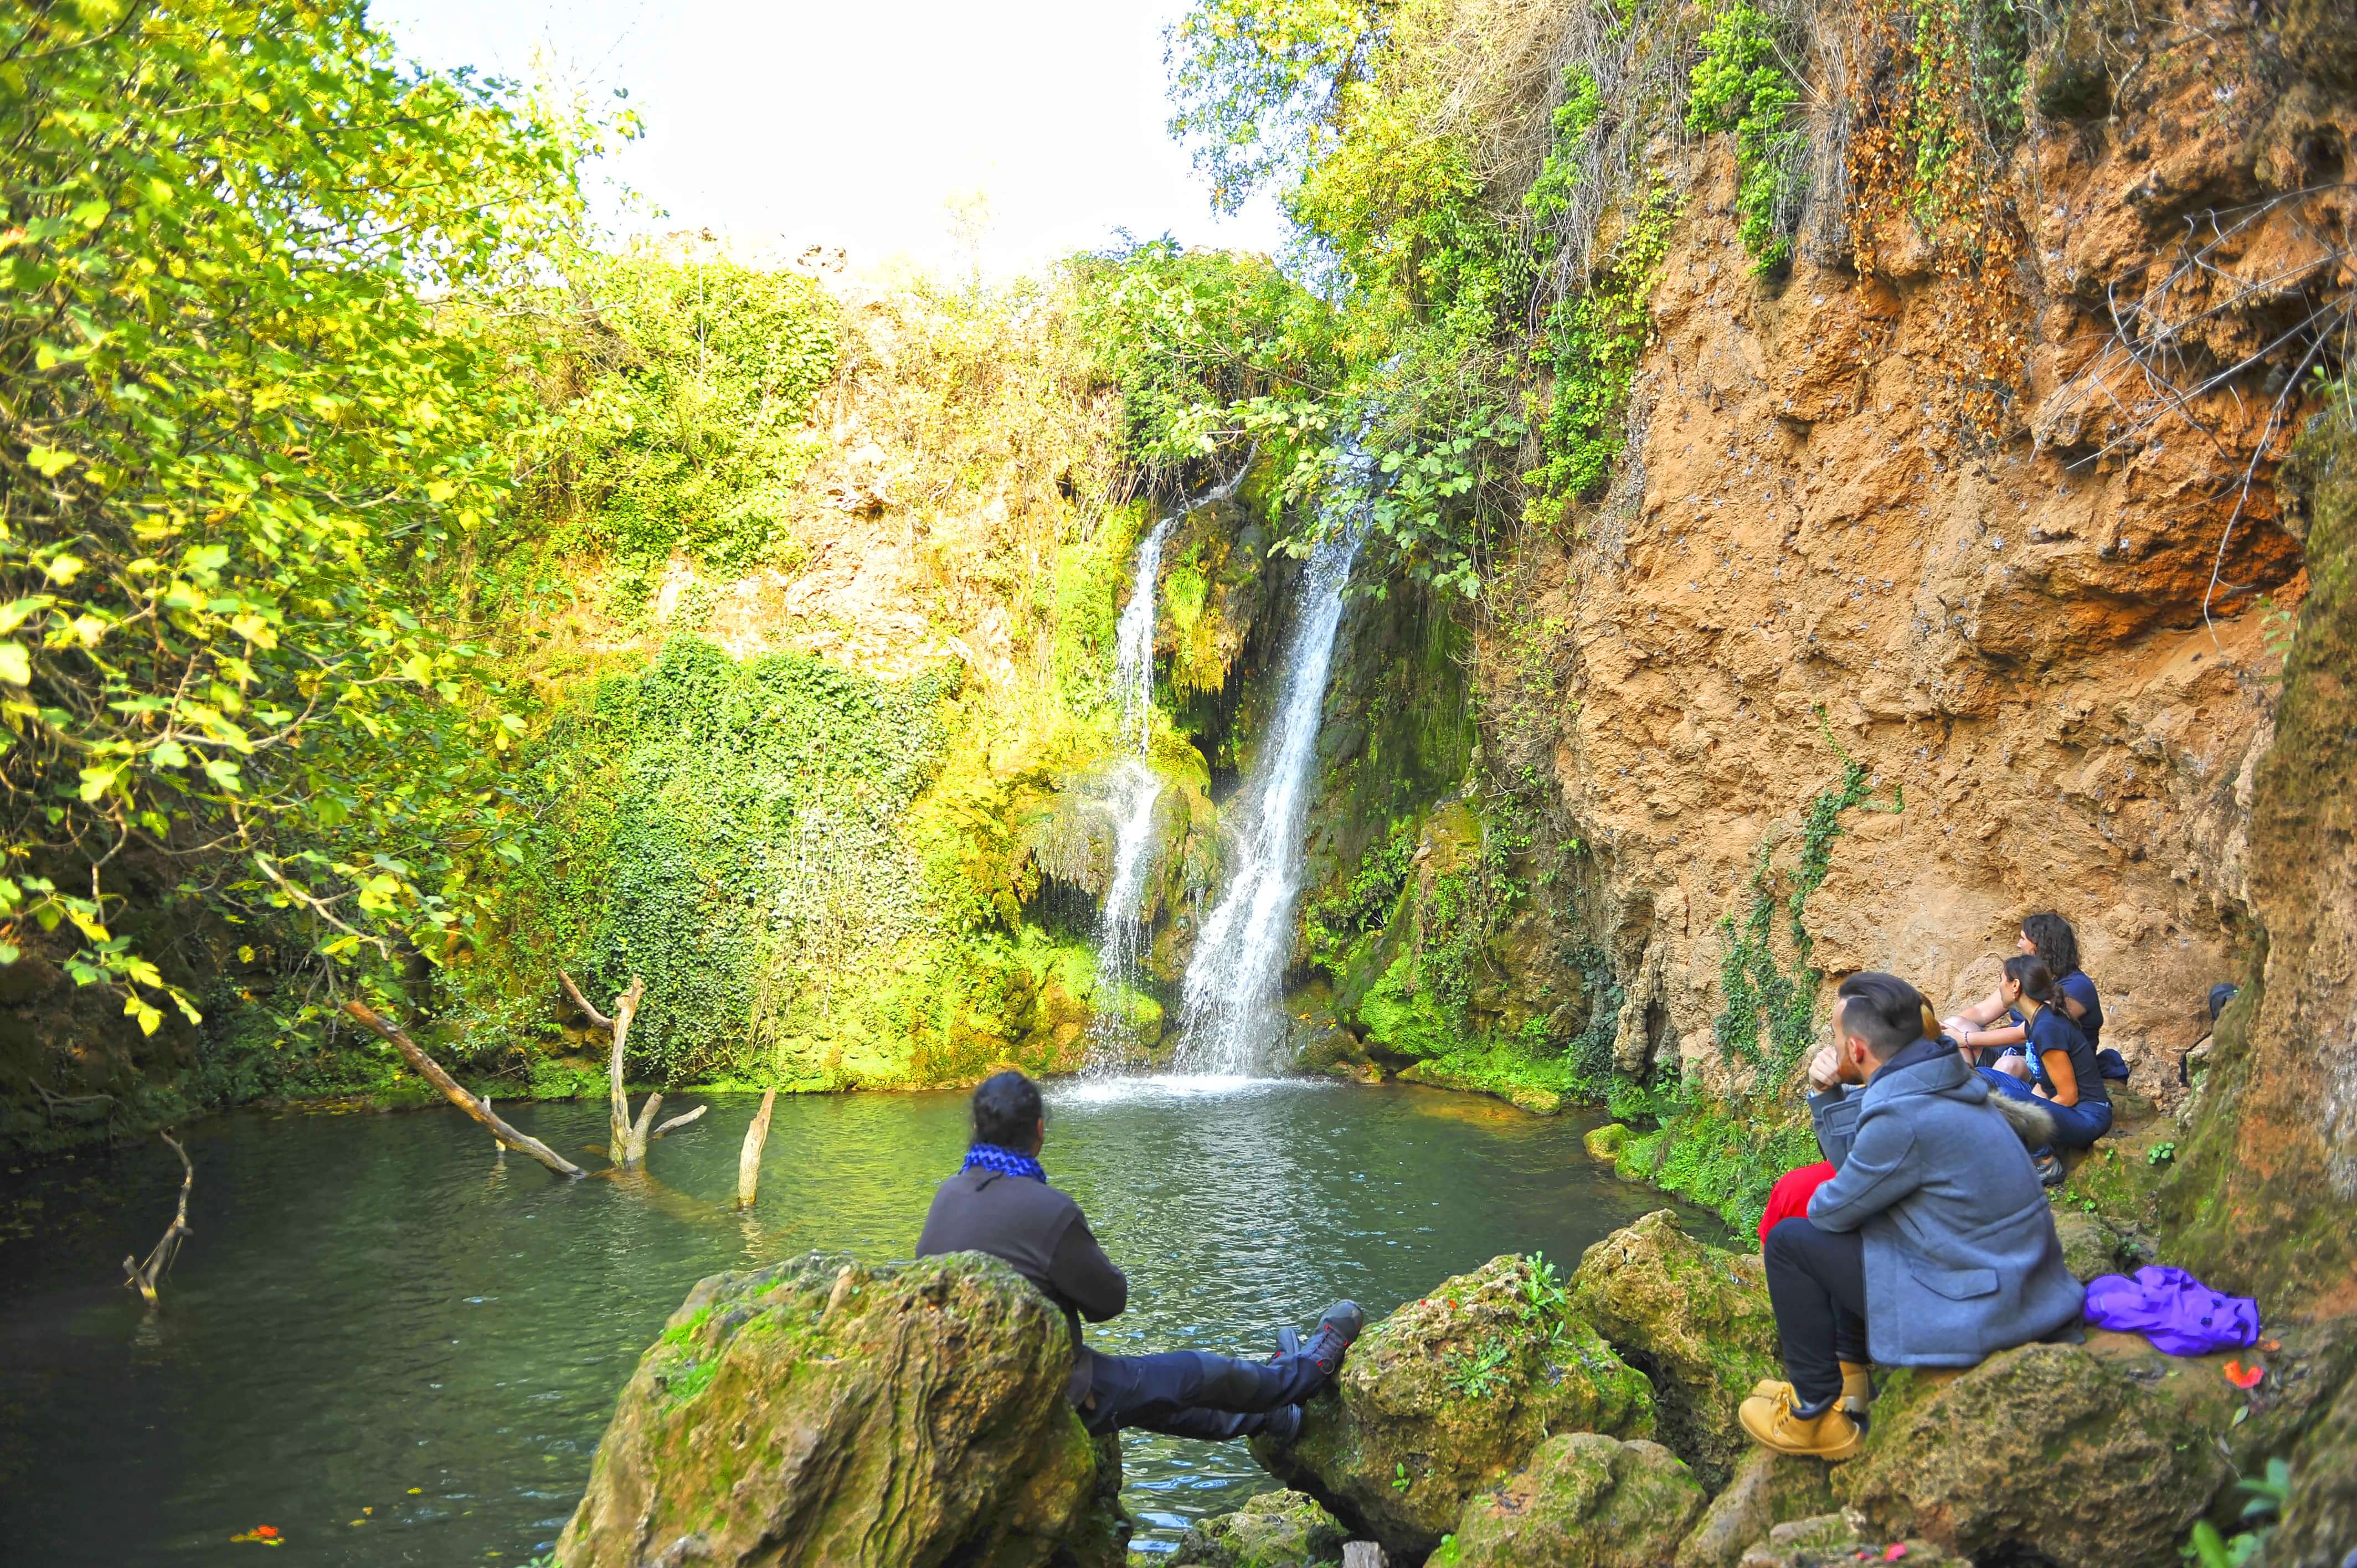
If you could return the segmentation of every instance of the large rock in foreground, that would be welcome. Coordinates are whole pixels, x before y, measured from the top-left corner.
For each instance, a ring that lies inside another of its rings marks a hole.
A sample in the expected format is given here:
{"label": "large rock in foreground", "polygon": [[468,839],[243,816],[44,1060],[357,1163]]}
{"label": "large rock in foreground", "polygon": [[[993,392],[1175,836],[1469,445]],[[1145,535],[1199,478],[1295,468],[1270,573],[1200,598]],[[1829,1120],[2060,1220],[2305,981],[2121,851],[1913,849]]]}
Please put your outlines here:
{"label": "large rock in foreground", "polygon": [[1704,1492],[1684,1464],[1659,1443],[1621,1441],[1590,1433],[1566,1433],[1543,1443],[1522,1469],[1469,1504],[1451,1541],[1430,1560],[1439,1568],[1669,1568],[1682,1537],[1704,1508]]}
{"label": "large rock in foreground", "polygon": [[1572,1282],[1571,1306],[1652,1381],[1661,1436],[1714,1489],[1723,1486],[1750,1445],[1738,1424],[1736,1411],[1757,1380],[1782,1376],[1775,1326],[1760,1257],[1710,1246],[1684,1234],[1671,1210],[1657,1210],[1588,1248]]}
{"label": "large rock in foreground", "polygon": [[1172,1568],[1317,1568],[1340,1563],[1345,1538],[1341,1526],[1315,1499],[1303,1493],[1289,1490],[1262,1494],[1250,1499],[1237,1511],[1207,1519],[1188,1530],[1178,1552],[1168,1560]]}
{"label": "large rock in foreground", "polygon": [[1834,1471],[1833,1489],[1876,1527],[1896,1537],[1921,1537],[1962,1556],[2036,1556],[2065,1568],[2161,1568],[2178,1562],[2178,1543],[2234,1473],[2208,1432],[2189,1423],[2176,1402],[2133,1381],[2079,1346],[2031,1345],[2007,1351],[1942,1384],[1910,1372],[1897,1376],[1875,1404],[1872,1429],[1862,1455]]}
{"label": "large rock in foreground", "polygon": [[1289,1447],[1255,1441],[1255,1455],[1279,1479],[1320,1499],[1356,1534],[1374,1537],[1394,1555],[1420,1560],[1450,1533],[1473,1493],[1518,1469],[1550,1434],[1593,1432],[1631,1438],[1652,1435],[1653,1412],[1651,1387],[1574,1313],[1552,1273],[1523,1258],[1507,1255],[1472,1273],[1455,1277],[1369,1328],[1351,1352],[1335,1384],[1307,1406],[1304,1434]]}
{"label": "large rock in foreground", "polygon": [[587,1494],[556,1546],[563,1568],[677,1568],[683,1563],[770,1568],[927,1568],[954,1561],[1005,1568],[1121,1563],[1127,1534],[1101,1455],[1063,1397],[1071,1354],[1063,1316],[1003,1262],[961,1253],[893,1269],[816,1257],[699,1282],[638,1366],[597,1453]]}

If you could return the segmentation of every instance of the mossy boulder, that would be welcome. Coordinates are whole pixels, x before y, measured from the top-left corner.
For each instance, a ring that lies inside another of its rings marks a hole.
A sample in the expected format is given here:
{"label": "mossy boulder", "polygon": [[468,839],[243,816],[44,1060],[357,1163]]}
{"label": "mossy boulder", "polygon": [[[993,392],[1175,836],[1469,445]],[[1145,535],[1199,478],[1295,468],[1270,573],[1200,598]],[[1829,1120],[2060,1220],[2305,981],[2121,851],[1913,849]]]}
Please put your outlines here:
{"label": "mossy boulder", "polygon": [[1168,1561],[1172,1568],[1301,1568],[1340,1563],[1346,1536],[1340,1525],[1315,1498],[1297,1491],[1285,1490],[1258,1495],[1235,1512],[1207,1519],[1188,1530],[1178,1551]]}
{"label": "mossy boulder", "polygon": [[1737,1420],[1737,1408],[1759,1379],[1781,1376],[1777,1337],[1760,1257],[1711,1246],[1683,1233],[1672,1210],[1657,1210],[1588,1248],[1571,1283],[1573,1308],[1652,1380],[1662,1439],[1689,1463],[1708,1487],[1722,1487],[1749,1445]]}
{"label": "mossy boulder", "polygon": [[566,1568],[650,1568],[679,1564],[919,1568],[955,1562],[1009,1568],[1120,1563],[1128,1531],[1118,1511],[1118,1451],[1092,1443],[1063,1397],[1071,1351],[1062,1314],[1004,1263],[974,1254],[955,1254],[891,1269],[819,1256],[700,1281],[641,1359],[597,1450],[587,1494],[559,1539],[555,1559]]}
{"label": "mossy boulder", "polygon": [[2173,1564],[2185,1532],[2234,1475],[2214,1439],[2167,1396],[2145,1387],[2080,1346],[2040,1344],[2004,1352],[1949,1380],[1901,1371],[1883,1390],[1864,1453],[1834,1472],[1834,1491],[1878,1529],[1898,1536],[1920,1536],[1964,1556],[2039,1557],[2065,1568],[2136,1568]]}
{"label": "mossy boulder", "polygon": [[2067,1207],[2057,1208],[2053,1218],[2067,1269],[2082,1282],[2121,1272],[2120,1239],[2111,1226],[2096,1214]]}
{"label": "mossy boulder", "polygon": [[1674,1568],[1734,1568],[1749,1548],[1764,1540],[1775,1526],[1835,1511],[1829,1468],[1820,1461],[1781,1455],[1756,1446],[1738,1463],[1732,1479],[1710,1501],[1704,1514],[1676,1550]]}
{"label": "mossy boulder", "polygon": [[1451,1540],[1430,1559],[1437,1568],[1669,1568],[1680,1541],[1704,1506],[1704,1491],[1686,1466],[1666,1448],[1651,1441],[1625,1442],[1591,1433],[1566,1433],[1542,1443],[1521,1469],[1470,1500]]}
{"label": "mossy boulder", "polygon": [[1254,1454],[1280,1479],[1319,1498],[1357,1535],[1373,1537],[1394,1555],[1421,1559],[1450,1531],[1473,1493],[1518,1469],[1550,1434],[1587,1431],[1631,1438],[1651,1436],[1654,1420],[1651,1386],[1576,1314],[1546,1270],[1520,1256],[1505,1256],[1471,1273],[1456,1276],[1370,1327],[1351,1352],[1336,1382],[1307,1407],[1304,1432],[1290,1446],[1255,1442]]}
{"label": "mossy boulder", "polygon": [[1583,1135],[1583,1148],[1591,1159],[1609,1164],[1615,1163],[1631,1130],[1623,1123],[1610,1122],[1590,1130]]}
{"label": "mossy boulder", "polygon": [[2292,1485],[2278,1530],[2267,1547],[2267,1562],[2275,1568],[2339,1568],[2352,1551],[2357,1551],[2357,1378],[2344,1383],[2338,1398],[2292,1454]]}
{"label": "mossy boulder", "polygon": [[1898,1559],[1911,1568],[1959,1568],[1960,1559],[1921,1537],[1890,1540],[1862,1532],[1858,1520],[1835,1512],[1777,1524],[1742,1553],[1738,1568],[1855,1568],[1859,1562],[1873,1564],[1894,1560],[1889,1555],[1894,1547],[1904,1547]]}

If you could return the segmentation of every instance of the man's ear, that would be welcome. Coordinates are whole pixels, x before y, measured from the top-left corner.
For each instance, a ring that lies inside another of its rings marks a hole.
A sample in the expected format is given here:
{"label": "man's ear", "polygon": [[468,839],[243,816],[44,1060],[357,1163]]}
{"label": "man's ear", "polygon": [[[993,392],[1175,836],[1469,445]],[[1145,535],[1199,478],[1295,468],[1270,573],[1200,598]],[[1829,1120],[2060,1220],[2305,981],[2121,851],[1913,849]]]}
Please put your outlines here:
{"label": "man's ear", "polygon": [[1045,1131],[1044,1124],[1044,1116],[1035,1122],[1035,1126],[1032,1153],[1036,1155],[1044,1146]]}

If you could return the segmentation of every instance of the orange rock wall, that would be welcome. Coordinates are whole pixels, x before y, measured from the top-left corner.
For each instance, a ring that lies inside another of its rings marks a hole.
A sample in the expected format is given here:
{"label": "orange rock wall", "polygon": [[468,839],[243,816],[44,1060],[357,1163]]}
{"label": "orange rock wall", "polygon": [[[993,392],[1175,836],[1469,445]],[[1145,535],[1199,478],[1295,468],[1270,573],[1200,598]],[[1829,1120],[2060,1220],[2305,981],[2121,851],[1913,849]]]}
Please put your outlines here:
{"label": "orange rock wall", "polygon": [[[2255,373],[2178,404],[2113,338],[2112,300],[2149,298],[2180,323],[2186,362],[2247,352],[2305,303],[2241,288],[2313,254],[2319,228],[2348,234],[2348,193],[2287,200],[2281,194],[2340,174],[2356,120],[2348,99],[2290,87],[2265,40],[2193,12],[2152,23],[2154,46],[2111,119],[2035,129],[2015,159],[2016,205],[2028,219],[2029,376],[1996,443],[1963,432],[1936,352],[1955,301],[1923,255],[1886,249],[1874,276],[1801,260],[1781,285],[1757,280],[1735,234],[1733,154],[1721,136],[1689,153],[1684,210],[1652,299],[1652,334],[1631,399],[1635,431],[1620,480],[1567,547],[1525,564],[1514,621],[1562,627],[1555,777],[1564,807],[1594,856],[1596,910],[1631,984],[1620,1059],[1714,1061],[1724,917],[1742,918],[1756,854],[1774,843],[1782,867],[1810,799],[1842,774],[1824,731],[1873,770],[1878,801],[1903,789],[1902,812],[1850,811],[1806,920],[1827,974],[1884,967],[1913,978],[1938,1004],[1986,993],[2022,914],[2054,907],[2072,919],[2138,1088],[2173,1101],[2181,1057],[2207,1031],[2206,990],[2240,975],[2251,914],[2245,846],[2255,768],[2268,746],[2280,664],[2259,596],[2294,607],[2306,585],[2299,542],[2281,526],[2271,478],[2298,422],[2265,417],[2283,387]],[[2155,295],[2194,211],[2275,200],[2205,256],[2212,273]],[[1519,657],[1491,634],[1484,663],[1502,671]],[[2302,286],[2348,288],[2328,267]]]}

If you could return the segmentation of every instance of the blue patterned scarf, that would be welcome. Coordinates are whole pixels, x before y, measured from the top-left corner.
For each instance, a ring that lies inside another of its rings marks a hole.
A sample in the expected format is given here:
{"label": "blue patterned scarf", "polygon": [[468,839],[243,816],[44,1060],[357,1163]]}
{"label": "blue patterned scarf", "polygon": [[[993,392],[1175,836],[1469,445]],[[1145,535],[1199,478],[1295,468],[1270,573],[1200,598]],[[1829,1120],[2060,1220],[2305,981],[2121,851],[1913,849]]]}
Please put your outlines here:
{"label": "blue patterned scarf", "polygon": [[978,1143],[971,1146],[965,1155],[962,1171],[980,1168],[1012,1176],[1026,1177],[1044,1183],[1046,1178],[1043,1167],[1036,1157],[993,1144]]}

